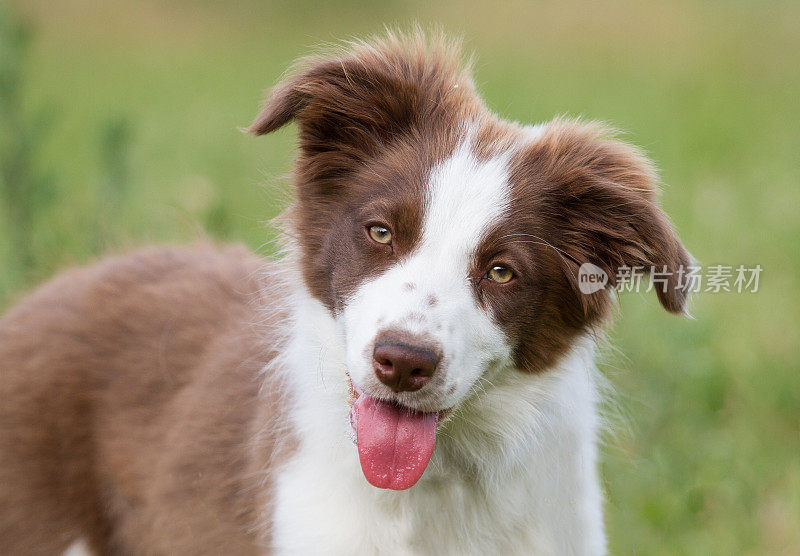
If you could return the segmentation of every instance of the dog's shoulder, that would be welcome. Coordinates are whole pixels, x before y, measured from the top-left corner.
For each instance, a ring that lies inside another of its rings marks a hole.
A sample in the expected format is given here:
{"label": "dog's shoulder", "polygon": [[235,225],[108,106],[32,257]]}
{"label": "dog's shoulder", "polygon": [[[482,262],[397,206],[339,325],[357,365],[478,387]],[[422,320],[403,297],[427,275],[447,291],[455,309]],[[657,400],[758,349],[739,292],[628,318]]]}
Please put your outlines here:
{"label": "dog's shoulder", "polygon": [[[124,533],[126,544],[144,543],[171,552],[193,553],[222,551],[231,539],[238,539],[247,554],[254,541],[249,531],[258,503],[247,484],[248,477],[262,474],[263,459],[251,461],[249,453],[240,449],[253,437],[268,457],[280,438],[274,431],[280,418],[281,385],[261,372],[280,351],[280,327],[289,309],[279,268],[242,247],[204,244],[188,248],[154,247],[104,259],[92,265],[67,270],[23,298],[0,319],[0,398],[8,401],[0,405],[0,455],[6,450],[9,460],[0,459],[6,473],[24,474],[29,466],[59,464],[58,497],[33,496],[29,490],[14,491],[31,507],[40,504],[43,511],[54,505],[66,515],[93,523],[91,516],[79,514],[85,495],[75,489],[96,475],[111,479],[104,501],[114,512],[126,507],[115,526]],[[256,426],[257,411],[269,412]],[[105,454],[97,460],[83,456],[89,453]]]}

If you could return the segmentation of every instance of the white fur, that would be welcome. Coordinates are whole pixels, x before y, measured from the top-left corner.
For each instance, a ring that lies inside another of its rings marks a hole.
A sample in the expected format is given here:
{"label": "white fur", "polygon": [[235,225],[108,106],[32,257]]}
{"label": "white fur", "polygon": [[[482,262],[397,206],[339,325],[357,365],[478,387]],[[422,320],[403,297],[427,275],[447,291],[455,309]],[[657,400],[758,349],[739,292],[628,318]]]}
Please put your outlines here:
{"label": "white fur", "polygon": [[[411,257],[363,285],[348,302],[338,320],[300,285],[294,300],[294,325],[282,365],[291,393],[293,426],[300,441],[298,450],[277,475],[271,549],[282,554],[598,554],[605,553],[600,490],[596,473],[597,391],[592,339],[582,338],[556,367],[539,376],[509,368],[510,349],[502,332],[475,300],[467,274],[470,257],[487,227],[501,217],[509,202],[505,159],[477,162],[466,143],[432,173],[422,241]],[[363,390],[381,388],[370,372],[370,346],[378,329],[386,325],[432,336],[443,346],[444,380],[432,384],[434,394],[409,393],[401,402],[418,407],[456,407],[451,419],[442,425],[431,462],[420,481],[408,491],[380,490],[368,484],[360,468],[357,450],[349,436],[347,370]],[[439,298],[434,308],[424,306],[429,295]],[[404,291],[405,283],[414,283],[413,289]]]}
{"label": "white fur", "polygon": [[538,140],[544,133],[546,129],[546,124],[542,123],[521,126],[527,140],[531,142]]}
{"label": "white fur", "polygon": [[62,556],[91,556],[92,553],[89,548],[88,545],[84,539],[79,539],[70,545],[62,554]]}

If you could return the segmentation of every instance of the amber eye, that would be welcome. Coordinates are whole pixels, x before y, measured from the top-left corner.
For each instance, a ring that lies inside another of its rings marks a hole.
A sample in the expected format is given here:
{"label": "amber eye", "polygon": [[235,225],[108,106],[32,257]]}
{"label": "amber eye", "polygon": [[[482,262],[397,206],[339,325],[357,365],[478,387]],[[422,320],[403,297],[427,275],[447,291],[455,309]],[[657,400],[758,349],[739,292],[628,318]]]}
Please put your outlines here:
{"label": "amber eye", "polygon": [[500,265],[496,265],[487,272],[486,277],[495,282],[500,284],[504,284],[509,282],[514,276],[513,272],[508,268]]}
{"label": "amber eye", "polygon": [[391,244],[392,239],[392,235],[390,231],[386,228],[378,225],[374,225],[369,227],[368,231],[371,238],[378,243],[387,245]]}

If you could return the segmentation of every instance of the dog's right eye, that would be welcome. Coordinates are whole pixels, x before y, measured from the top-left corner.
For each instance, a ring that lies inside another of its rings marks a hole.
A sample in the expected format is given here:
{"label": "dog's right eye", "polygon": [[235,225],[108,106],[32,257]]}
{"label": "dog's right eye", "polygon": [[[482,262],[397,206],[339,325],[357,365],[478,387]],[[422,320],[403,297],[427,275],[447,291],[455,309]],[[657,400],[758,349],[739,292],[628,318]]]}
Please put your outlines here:
{"label": "dog's right eye", "polygon": [[392,240],[392,236],[391,231],[386,228],[382,226],[377,225],[373,225],[368,228],[368,232],[371,239],[380,244],[390,245]]}

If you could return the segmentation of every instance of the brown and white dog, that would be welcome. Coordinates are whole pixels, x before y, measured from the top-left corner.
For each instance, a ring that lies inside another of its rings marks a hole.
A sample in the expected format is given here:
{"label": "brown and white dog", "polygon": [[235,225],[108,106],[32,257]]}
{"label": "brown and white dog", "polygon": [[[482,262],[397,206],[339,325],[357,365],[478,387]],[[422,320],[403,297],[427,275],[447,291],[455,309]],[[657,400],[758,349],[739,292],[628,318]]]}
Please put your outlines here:
{"label": "brown and white dog", "polygon": [[[286,214],[287,255],[269,263],[238,247],[155,248],[64,273],[8,311],[0,324],[0,554],[57,554],[79,540],[93,553],[146,554],[599,554],[605,552],[601,492],[597,474],[598,378],[593,362],[597,334],[614,304],[612,290],[582,294],[575,277],[582,263],[593,263],[613,279],[620,266],[655,266],[675,271],[690,260],[658,205],[654,170],[638,150],[613,138],[603,126],[561,119],[534,126],[519,125],[493,116],[477,96],[469,72],[446,41],[391,35],[332,56],[313,58],[275,88],[249,131],[262,136],[294,120],[299,129],[299,155],[294,174],[296,200]],[[672,278],[657,295],[668,312],[682,312],[688,292]]]}

